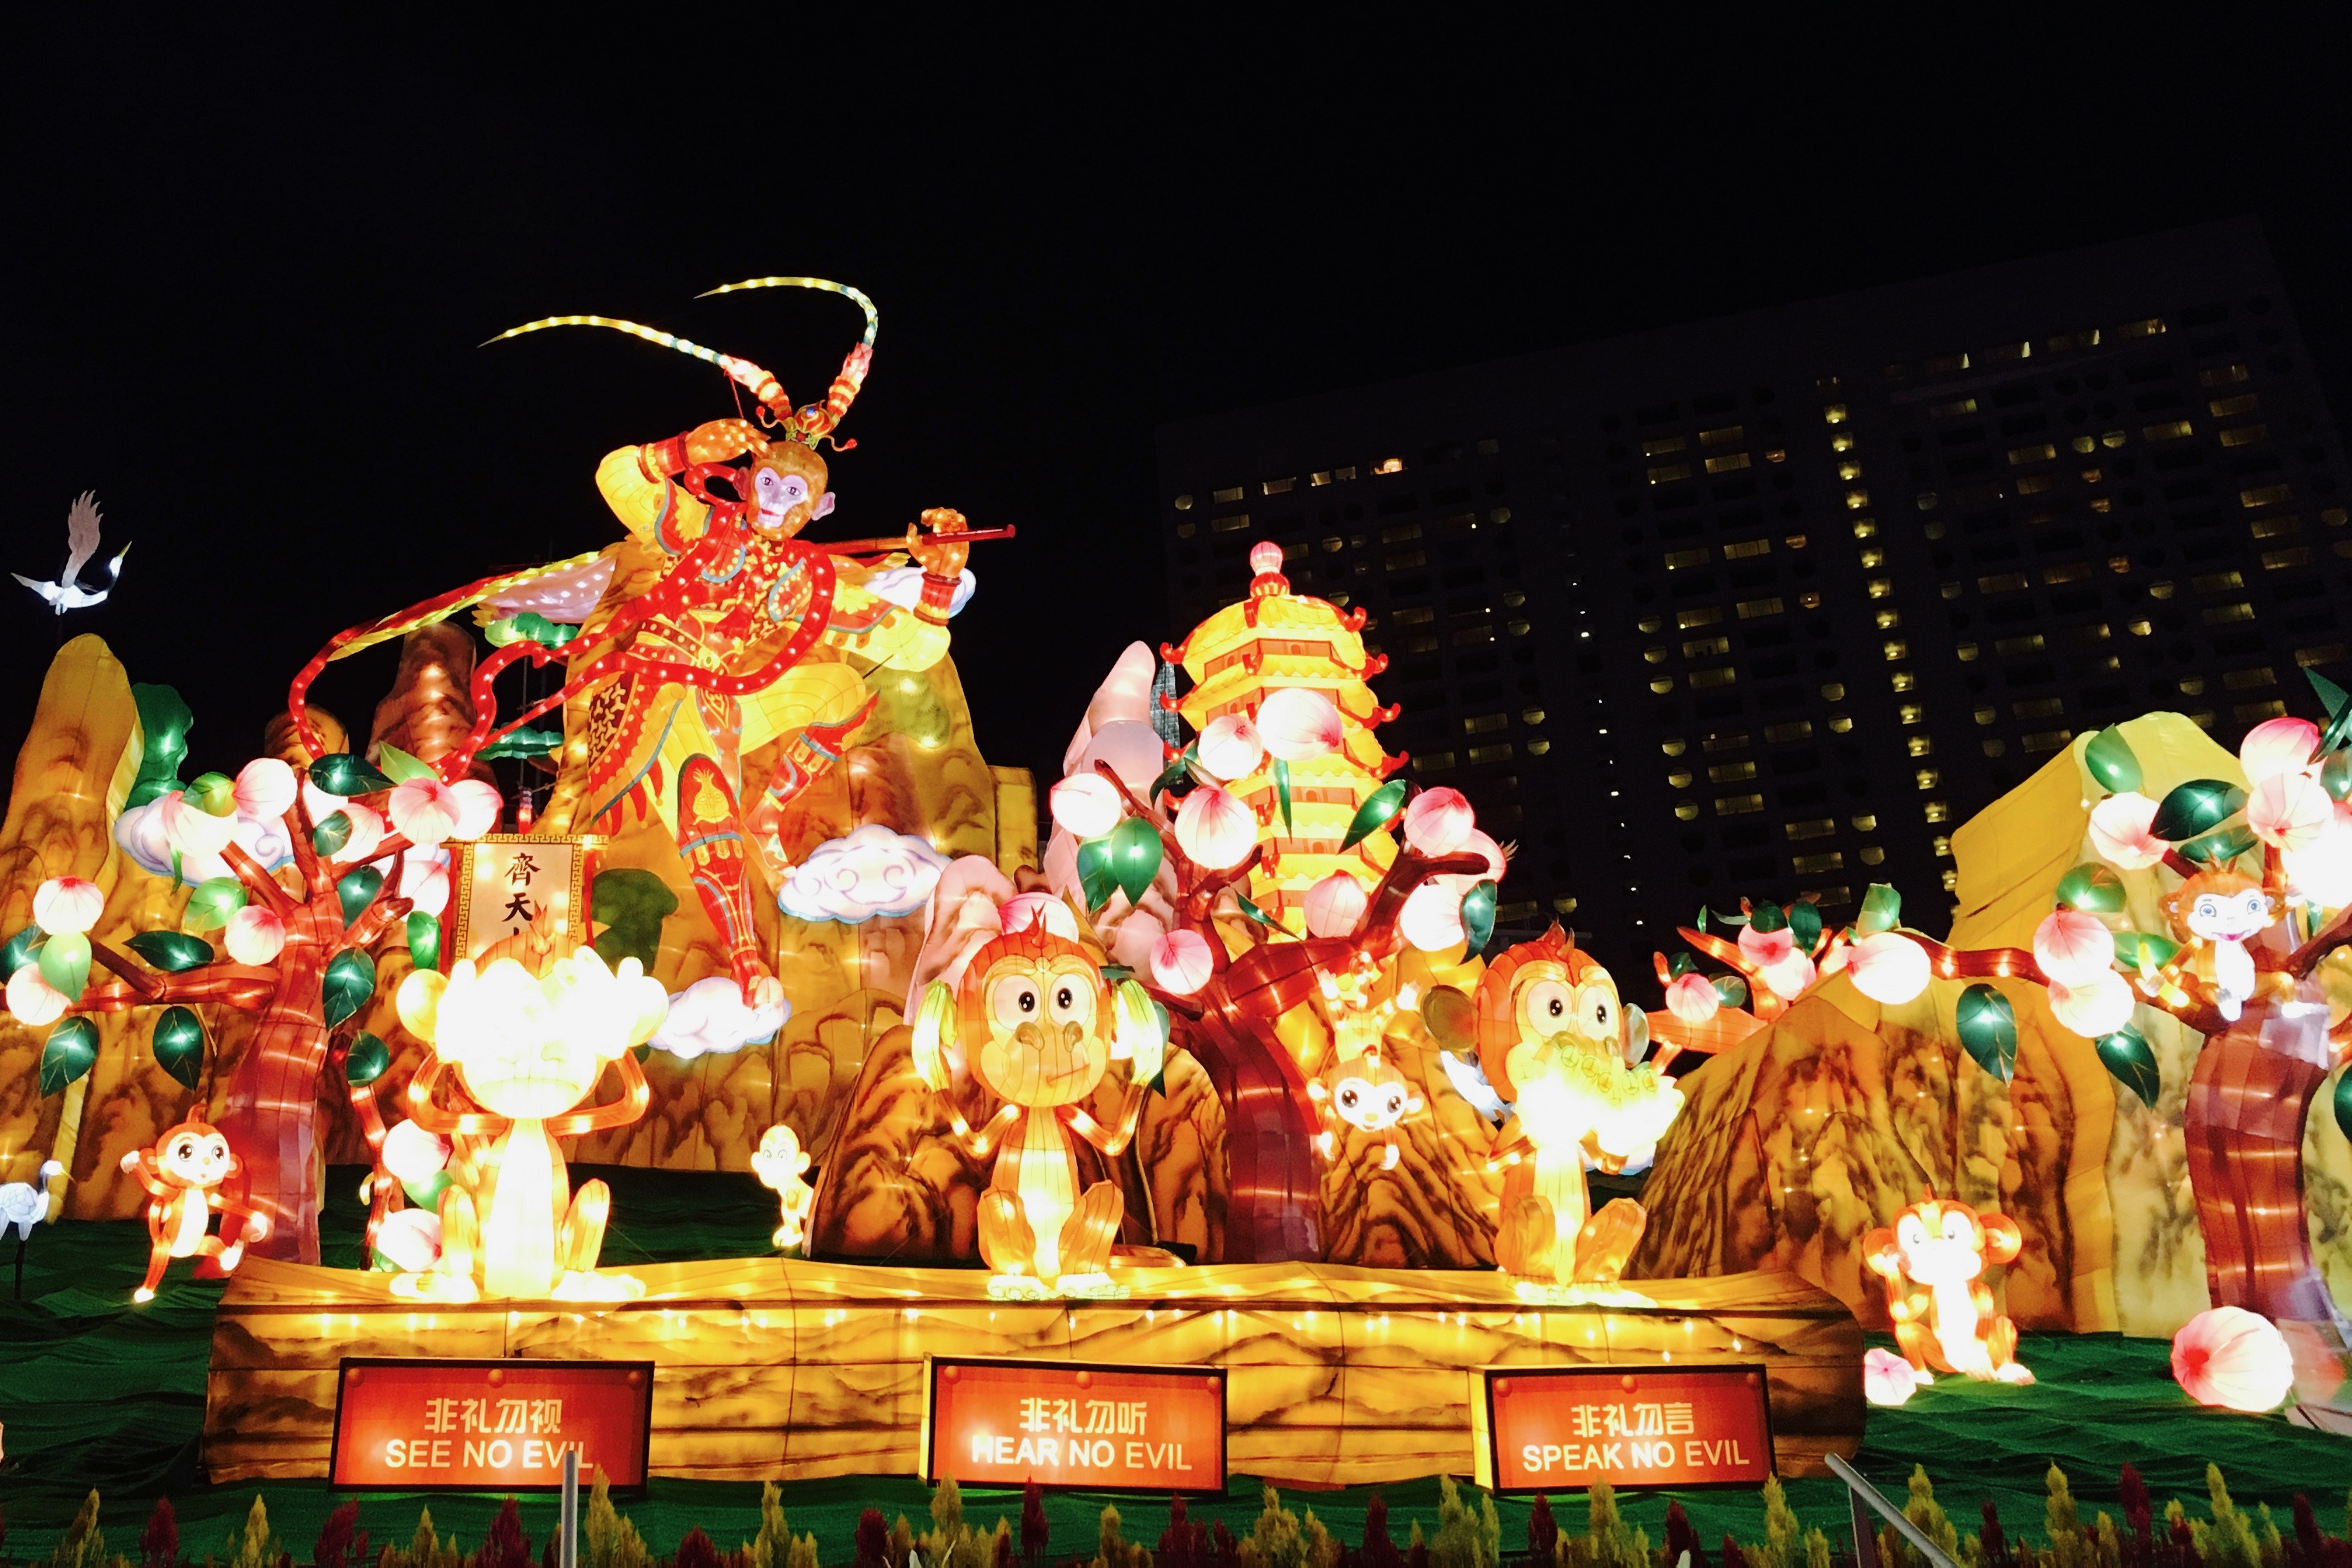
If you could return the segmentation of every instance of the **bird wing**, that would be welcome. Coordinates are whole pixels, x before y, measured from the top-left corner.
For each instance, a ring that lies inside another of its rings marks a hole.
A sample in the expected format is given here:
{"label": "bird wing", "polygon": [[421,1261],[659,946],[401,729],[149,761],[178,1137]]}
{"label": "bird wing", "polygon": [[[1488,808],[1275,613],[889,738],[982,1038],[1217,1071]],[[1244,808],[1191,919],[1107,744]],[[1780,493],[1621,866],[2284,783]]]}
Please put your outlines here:
{"label": "bird wing", "polygon": [[76,580],[79,569],[96,551],[100,543],[101,517],[92,492],[84,492],[71,506],[68,517],[68,557],[59,582],[69,585]]}
{"label": "bird wing", "polygon": [[36,580],[20,574],[11,573],[15,580],[35,591],[46,601],[55,603],[61,591],[57,583]]}

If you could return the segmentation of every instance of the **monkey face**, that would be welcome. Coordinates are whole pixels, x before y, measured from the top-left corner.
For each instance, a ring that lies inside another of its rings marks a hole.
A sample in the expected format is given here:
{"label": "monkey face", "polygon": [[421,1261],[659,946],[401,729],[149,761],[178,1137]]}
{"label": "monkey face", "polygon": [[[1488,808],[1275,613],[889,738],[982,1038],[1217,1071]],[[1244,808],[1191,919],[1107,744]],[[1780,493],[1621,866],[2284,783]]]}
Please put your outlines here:
{"label": "monkey face", "polygon": [[186,1186],[201,1189],[215,1187],[233,1175],[236,1166],[225,1135],[206,1124],[191,1123],[171,1131],[157,1150],[157,1164],[165,1176]]}
{"label": "monkey face", "polygon": [[1930,1201],[1915,1205],[1901,1213],[1895,1228],[1895,1239],[1902,1253],[1904,1270],[1915,1282],[1929,1286],[1963,1284],[1983,1272],[1983,1233],[1975,1216],[1967,1209]]}
{"label": "monkey face", "polygon": [[1599,966],[1589,964],[1572,977],[1565,963],[1538,959],[1522,966],[1512,998],[1512,1014],[1517,1037],[1507,1054],[1509,1078],[1519,1088],[1522,1119],[1530,1124],[1548,1120],[1542,1108],[1561,1093],[1565,1078],[1587,1076],[1591,1066],[1616,1056],[1622,1047],[1623,1012],[1613,979]]}
{"label": "monkey face", "polygon": [[791,538],[812,521],[831,512],[835,498],[826,489],[826,466],[809,449],[790,442],[780,442],[754,458],[749,495],[751,527],[766,537]]}
{"label": "monkey face", "polygon": [[1090,1096],[1107,1071],[1110,1053],[1108,1003],[1098,971],[1082,956],[1057,954],[1043,957],[1010,953],[992,963],[980,978],[978,990],[986,1030],[973,1066],[986,1085],[1008,1101],[1034,1108],[1072,1103]]}
{"label": "monkey face", "polygon": [[2260,886],[2235,892],[2210,890],[2197,894],[2184,919],[2190,931],[2210,941],[2245,941],[2272,924],[2272,899]]}

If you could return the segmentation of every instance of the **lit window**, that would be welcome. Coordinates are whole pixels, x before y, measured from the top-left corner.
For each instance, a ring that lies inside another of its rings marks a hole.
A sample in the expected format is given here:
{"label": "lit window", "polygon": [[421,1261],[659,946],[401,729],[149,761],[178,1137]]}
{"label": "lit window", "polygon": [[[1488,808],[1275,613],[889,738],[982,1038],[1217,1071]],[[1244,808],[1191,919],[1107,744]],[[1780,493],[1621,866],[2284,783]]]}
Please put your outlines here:
{"label": "lit window", "polygon": [[1898,661],[1907,657],[1907,642],[1901,640],[1890,640],[1883,643],[1883,653],[1885,660],[1891,662]]}
{"label": "lit window", "polygon": [[1806,738],[1811,735],[1812,727],[1810,720],[1801,719],[1765,726],[1763,733],[1766,742],[1775,744]]}
{"label": "lit window", "polygon": [[1509,723],[1508,715],[1500,713],[1493,713],[1466,717],[1462,721],[1465,733],[1473,735],[1489,733],[1506,728]]}
{"label": "lit window", "polygon": [[1898,706],[1898,722],[1906,726],[1921,722],[1924,716],[1924,706],[1918,704],[1904,704]]}
{"label": "lit window", "polygon": [[1345,482],[1354,480],[1357,476],[1357,470],[1352,465],[1336,469],[1332,472],[1333,482]]}
{"label": "lit window", "polygon": [[1290,492],[1295,486],[1295,476],[1266,480],[1262,483],[1262,493],[1268,496]]}
{"label": "lit window", "polygon": [[1686,445],[1685,440],[1678,435],[1644,442],[1643,448],[1643,455],[1649,459],[1684,451]]}
{"label": "lit window", "polygon": [[1454,755],[1451,750],[1424,755],[1417,759],[1414,765],[1417,771],[1437,772],[1452,768],[1455,762]]}
{"label": "lit window", "polygon": [[1955,655],[1960,662],[1973,662],[1979,655],[1980,650],[1978,644],[1972,642],[1963,642],[1955,646]]}
{"label": "lit window", "polygon": [[1938,590],[1940,597],[1947,601],[1958,600],[1965,592],[1965,585],[1957,581],[1948,581],[1940,584]]}
{"label": "lit window", "polygon": [[[1841,454],[1852,450],[1854,444],[1853,438],[1850,433],[1841,433],[1832,436],[1831,444],[1832,451]],[[1782,455],[1778,452],[1768,454],[1769,460],[1776,462],[1783,460]]]}
{"label": "lit window", "polygon": [[1874,623],[1878,630],[1890,630],[1900,626],[1900,614],[1898,611],[1891,609],[1885,609],[1874,612]]}
{"label": "lit window", "polygon": [[1180,538],[1191,538],[1197,533],[1197,525],[1190,520],[1179,524],[1175,531]]}
{"label": "lit window", "polygon": [[2227,672],[2223,677],[2225,685],[2233,690],[2247,690],[2274,685],[2275,679],[2273,670],[2266,665],[2253,668]]}
{"label": "lit window", "polygon": [[1531,725],[1541,725],[1546,719],[1546,711],[1539,707],[1529,707],[1522,710],[1520,716],[1523,722]]}
{"label": "lit window", "polygon": [[2295,655],[2298,665],[2306,668],[2317,664],[2334,663],[2344,660],[2347,655],[2347,645],[2340,642],[2297,649]]}
{"label": "lit window", "polygon": [[2293,499],[2293,486],[2284,483],[2242,489],[2240,496],[2242,507],[2250,509],[2265,506],[2284,504]]}
{"label": "lit window", "polygon": [[1405,465],[1402,458],[1399,456],[1391,456],[1381,459],[1372,465],[1372,472],[1376,475],[1390,475],[1402,472]]}
{"label": "lit window", "polygon": [[1874,537],[1876,530],[1874,520],[1865,517],[1857,519],[1853,524],[1853,537],[1858,539],[1867,539]]}
{"label": "lit window", "polygon": [[1650,467],[1647,474],[1648,481],[1653,486],[1687,479],[1692,475],[1692,467],[1687,464],[1672,464]]}
{"label": "lit window", "polygon": [[2039,495],[2054,490],[2058,486],[2059,477],[2056,474],[2046,473],[2026,476],[2018,480],[2016,489],[2021,496]]}
{"label": "lit window", "polygon": [[1709,766],[1707,775],[1711,783],[1721,785],[1751,780],[1757,776],[1757,764],[1751,759]]}
{"label": "lit window", "polygon": [[1762,798],[1759,794],[1751,793],[1736,796],[1717,798],[1714,803],[1716,813],[1720,816],[1726,816],[1753,813],[1762,810]]}
{"label": "lit window", "polygon": [[2101,445],[2111,450],[2122,447],[2127,439],[2125,431],[2110,431],[2103,434],[2099,438]]}
{"label": "lit window", "polygon": [[1331,484],[1331,474],[1328,471],[1316,471],[1310,474],[1309,482],[1311,487],[1319,487]]}
{"label": "lit window", "polygon": [[1842,404],[1831,404],[1825,406],[1822,411],[1825,423],[1833,426],[1844,423],[1847,418],[1847,408]]}
{"label": "lit window", "polygon": [[1395,624],[1407,625],[1426,623],[1433,618],[1433,611],[1426,606],[1410,606],[1395,610],[1389,619]]}
{"label": "lit window", "polygon": [[1726,666],[1713,669],[1693,671],[1688,677],[1688,684],[1695,689],[1717,687],[1737,683],[1738,674],[1735,667]]}
{"label": "lit window", "polygon": [[1864,864],[1874,867],[1882,863],[1885,858],[1884,849],[1877,846],[1866,846],[1859,852],[1859,858]]}
{"label": "lit window", "polygon": [[2230,397],[2209,401],[2209,413],[2215,418],[2229,418],[2253,412],[2260,407],[2260,395],[2250,392]]}
{"label": "lit window", "polygon": [[2229,429],[2220,433],[2220,443],[2224,448],[2259,444],[2267,440],[2269,434],[2266,423],[2259,423]]}
{"label": "lit window", "polygon": [[1931,416],[1940,419],[1959,417],[1978,412],[1978,402],[1972,396],[1935,405],[1930,409]]}
{"label": "lit window", "polygon": [[1705,564],[1711,559],[1708,547],[1701,546],[1693,549],[1666,552],[1664,559],[1666,570],[1685,570]]}
{"label": "lit window", "polygon": [[1832,714],[1826,722],[1828,727],[1832,734],[1844,734],[1850,732],[1853,727],[1853,722],[1850,716],[1843,714]]}
{"label": "lit window", "polygon": [[1832,817],[1789,821],[1784,824],[1784,833],[1790,841],[1801,841],[1833,835],[1837,830],[1837,821]]}
{"label": "lit window", "polygon": [[2201,695],[2205,688],[2205,679],[2201,676],[2189,676],[2179,678],[2177,685],[2183,695]]}
{"label": "lit window", "polygon": [[2192,578],[2191,586],[2198,593],[2210,593],[2238,590],[2243,587],[2242,575],[2235,570],[2219,572],[2201,574]]}
{"label": "lit window", "polygon": [[2065,706],[2063,696],[2017,701],[2011,705],[2012,711],[2019,719],[2036,719],[2055,716],[2064,713]]}
{"label": "lit window", "polygon": [[1782,613],[1784,606],[1781,600],[1776,596],[1769,598],[1739,601],[1736,607],[1738,617],[1743,620],[1758,619]]}
{"label": "lit window", "polygon": [[1737,444],[1744,441],[1744,425],[1732,425],[1701,432],[1699,437],[1702,446],[1714,446]]}
{"label": "lit window", "polygon": [[1214,518],[1212,530],[1219,534],[1249,528],[1251,520],[1247,513],[1243,513]]}
{"label": "lit window", "polygon": [[1843,864],[1843,852],[1832,851],[1827,852],[1792,857],[1791,864],[1794,872],[1801,875],[1818,874],[1841,869]]}
{"label": "lit window", "polygon": [[1217,504],[1223,504],[1238,502],[1244,498],[1244,487],[1239,486],[1214,490],[1213,499]]}
{"label": "lit window", "polygon": [[2205,624],[2217,625],[2250,621],[2255,617],[2251,604],[2242,602],[2210,607],[2201,613]]}
{"label": "lit window", "polygon": [[1691,659],[1717,656],[1727,653],[1729,650],[1728,637],[1716,636],[1685,641],[1682,645],[1683,656]]}
{"label": "lit window", "polygon": [[1673,690],[1674,683],[1672,676],[1651,680],[1649,686],[1653,693],[1663,695],[1668,694]]}
{"label": "lit window", "polygon": [[2072,730],[2059,729],[2026,734],[2021,743],[2027,753],[2038,753],[2056,750],[2069,744],[2073,737]]}
{"label": "lit window", "polygon": [[1427,564],[1425,552],[1416,550],[1404,552],[1386,557],[1384,564],[1385,570],[1390,572],[1416,569]]}
{"label": "lit window", "polygon": [[2245,382],[2249,378],[2248,368],[2242,363],[2207,369],[2199,374],[2200,384],[2210,389]]}
{"label": "lit window", "polygon": [[2175,586],[2170,580],[2161,580],[2149,585],[2147,591],[2150,597],[2158,600],[2169,600],[2175,592]]}
{"label": "lit window", "polygon": [[1653,664],[1663,664],[1671,655],[1671,650],[1663,646],[1654,646],[1645,650],[1643,656],[1646,662]]}
{"label": "lit window", "polygon": [[1320,547],[1325,553],[1336,553],[1345,548],[1345,539],[1337,536],[1328,536],[1319,541]]}
{"label": "lit window", "polygon": [[2015,657],[2043,651],[2046,641],[2042,633],[2036,632],[1996,640],[1995,651],[2001,657]]}
{"label": "lit window", "polygon": [[2306,565],[2312,559],[2312,550],[2307,547],[2294,547],[2287,549],[2266,551],[2262,554],[2261,559],[2265,570],[2278,570]]}
{"label": "lit window", "polygon": [[2032,463],[2051,460],[2056,456],[2056,447],[2052,444],[2048,442],[2011,449],[2006,455],[2011,465],[2021,465]]}
{"label": "lit window", "polygon": [[1906,737],[1907,754],[1915,758],[1932,755],[1933,747],[1931,737],[1925,735],[1916,735]]}
{"label": "lit window", "polygon": [[1883,550],[1875,548],[1866,548],[1860,552],[1860,563],[1864,570],[1875,570],[1883,566],[1885,559]]}
{"label": "lit window", "polygon": [[1755,539],[1727,544],[1722,548],[1725,559],[1748,559],[1769,554],[1771,546],[1769,538]]}
{"label": "lit window", "polygon": [[1823,685],[1821,689],[1821,695],[1824,700],[1835,702],[1843,700],[1845,693],[1843,684],[1832,683]]}
{"label": "lit window", "polygon": [[2179,439],[2191,435],[2193,427],[2189,420],[2178,420],[2144,426],[2142,432],[2143,439],[2152,443]]}
{"label": "lit window", "polygon": [[[1820,608],[1822,601],[1821,593],[1808,591],[1798,595],[1801,607],[1811,610]],[[2341,545],[2338,551],[2341,553]]]}
{"label": "lit window", "polygon": [[1947,869],[1942,874],[1941,880],[1943,888],[1948,892],[1957,891],[1957,870]]}
{"label": "lit window", "polygon": [[1916,681],[1914,674],[1908,671],[1897,671],[1892,673],[1890,679],[1891,689],[1897,694],[1909,692],[1915,688]]}
{"label": "lit window", "polygon": [[1671,787],[1678,789],[1687,788],[1694,780],[1694,774],[1687,769],[1670,772],[1666,777]]}
{"label": "lit window", "polygon": [[1856,488],[1847,491],[1845,497],[1845,504],[1849,510],[1861,510],[1869,505],[1869,497],[1866,489]]}
{"label": "lit window", "polygon": [[1711,475],[1747,469],[1752,465],[1749,455],[1745,451],[1706,458],[1704,465],[1706,471]]}
{"label": "lit window", "polygon": [[2029,586],[2029,580],[2024,572],[2011,572],[1980,577],[1978,580],[1979,591],[1986,595],[2021,591]]}
{"label": "lit window", "polygon": [[1936,789],[1940,781],[1939,771],[1931,768],[1917,769],[1915,773],[1915,779],[1917,788],[1923,790]]}
{"label": "lit window", "polygon": [[1383,529],[1381,536],[1382,544],[1393,544],[1411,541],[1422,538],[1422,528],[1417,522],[1394,526]]}
{"label": "lit window", "polygon": [[1662,743],[1662,752],[1668,757],[1678,757],[1684,755],[1687,744],[1680,738],[1669,738]]}
{"label": "lit window", "polygon": [[1878,821],[1875,814],[1865,813],[1853,816],[1850,821],[1853,827],[1856,831],[1866,832],[1874,831]]}
{"label": "lit window", "polygon": [[1675,807],[1675,815],[1678,820],[1685,821],[1695,821],[1698,817],[1700,809],[1696,801],[1683,801]]}
{"label": "lit window", "polygon": [[1527,634],[1530,628],[1530,623],[1524,620],[1512,620],[1506,624],[1506,632],[1512,636],[1522,636]]}
{"label": "lit window", "polygon": [[1178,511],[1191,510],[1194,503],[1193,497],[1188,493],[1174,497],[1173,505]]}
{"label": "lit window", "polygon": [[1717,607],[1705,607],[1677,612],[1676,622],[1677,629],[1685,630],[1719,622],[1722,617],[1721,610]]}
{"label": "lit window", "polygon": [[2152,318],[2124,324],[2119,329],[2120,335],[2126,338],[2147,337],[2163,334],[2168,329],[2165,321],[2159,318]]}
{"label": "lit window", "polygon": [[1838,465],[1837,471],[1840,481],[1850,483],[1861,479],[1863,472],[1862,465],[1856,461],[1846,461]]}
{"label": "lit window", "polygon": [[1948,820],[1948,803],[1939,800],[1930,800],[1924,804],[1925,820],[1929,823],[1941,823]]}
{"label": "lit window", "polygon": [[1467,756],[1471,765],[1477,766],[1507,760],[1514,753],[1514,748],[1508,742],[1470,747]]}
{"label": "lit window", "polygon": [[1891,580],[1883,578],[1874,578],[1867,580],[1866,589],[1868,597],[1874,600],[1890,597],[1893,591]]}
{"label": "lit window", "polygon": [[1948,835],[1935,835],[1932,841],[1933,853],[1939,858],[1948,858],[1951,853],[1950,840]]}

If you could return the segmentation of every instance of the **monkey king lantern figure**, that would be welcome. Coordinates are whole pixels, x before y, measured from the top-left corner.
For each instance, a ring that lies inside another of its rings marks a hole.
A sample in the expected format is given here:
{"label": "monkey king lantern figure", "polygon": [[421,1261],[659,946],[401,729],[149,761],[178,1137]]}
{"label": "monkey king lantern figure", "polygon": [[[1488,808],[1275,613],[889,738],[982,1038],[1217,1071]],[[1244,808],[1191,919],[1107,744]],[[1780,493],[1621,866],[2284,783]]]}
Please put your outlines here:
{"label": "monkey king lantern figure", "polygon": [[[505,338],[563,324],[610,327],[715,363],[758,401],[757,417],[712,420],[677,436],[612,451],[597,467],[597,487],[635,546],[489,580],[339,636],[296,681],[290,706],[300,724],[304,690],[324,663],[476,604],[511,609],[543,602],[550,613],[578,622],[580,596],[602,595],[579,637],[564,646],[565,686],[493,733],[496,674],[519,656],[548,663],[555,649],[534,640],[512,640],[477,668],[472,692],[478,722],[466,746],[436,764],[454,779],[485,746],[549,709],[568,704],[566,763],[546,827],[610,833],[655,818],[674,838],[700,902],[723,939],[747,1004],[767,1010],[782,1000],[754,932],[748,871],[755,853],[778,878],[785,868],[776,835],[785,807],[830,767],[873,705],[863,674],[875,667],[923,671],[945,655],[949,620],[971,591],[962,515],[931,508],[902,544],[919,570],[877,573],[796,537],[835,506],[820,446],[849,408],[868,370],[878,313],[859,291],[820,279],[771,277],[730,287],[809,287],[845,295],[866,311],[866,329],[821,402],[794,410],[773,376],[757,365],[635,324],[603,317],[554,317],[509,330]],[[761,798],[746,806],[740,797],[743,759],[772,744],[778,749]],[[857,547],[871,555],[898,542],[867,539]]]}
{"label": "monkey king lantern figure", "polygon": [[1630,1024],[1612,977],[1554,926],[1537,941],[1515,946],[1485,970],[1475,998],[1480,1064],[1497,1094],[1515,1103],[1518,1138],[1498,1151],[1506,1174],[1496,1247],[1498,1265],[1525,1282],[1612,1288],[1646,1226],[1646,1212],[1632,1198],[1618,1198],[1593,1215],[1584,1172],[1588,1162],[1612,1173],[1647,1155],[1683,1104],[1683,1094],[1650,1063],[1631,1061],[1640,1037]]}
{"label": "monkey king lantern figure", "polygon": [[[1103,1180],[1079,1193],[1071,1136],[1082,1137],[1108,1156],[1118,1155],[1134,1135],[1148,1082],[1158,1075],[1165,1042],[1156,1013],[1136,982],[1123,980],[1116,993],[1105,986],[1097,956],[1076,942],[1047,931],[1041,920],[988,941],[970,960],[956,990],[933,981],[919,1009],[913,1051],[917,1072],[934,1092],[946,1089],[959,1067],[1006,1103],[975,1135],[948,1101],[958,1134],[978,1157],[998,1151],[978,1215],[979,1249],[996,1275],[992,1294],[1041,1294],[1048,1281],[1064,1293],[1104,1294],[1109,1287],[1108,1266],[1125,1210],[1118,1187]],[[1106,1127],[1084,1109],[1115,1060],[1132,1063],[1113,1126]]]}

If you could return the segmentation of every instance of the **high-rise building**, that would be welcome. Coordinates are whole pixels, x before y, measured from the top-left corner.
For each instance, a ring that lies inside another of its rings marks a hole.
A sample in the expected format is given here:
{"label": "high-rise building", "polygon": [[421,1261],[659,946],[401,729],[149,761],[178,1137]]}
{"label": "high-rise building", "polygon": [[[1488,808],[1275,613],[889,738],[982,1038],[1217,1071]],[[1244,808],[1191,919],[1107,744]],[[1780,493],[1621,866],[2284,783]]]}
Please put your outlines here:
{"label": "high-rise building", "polygon": [[2352,576],[2342,448],[2257,226],[2244,219],[1173,423],[1159,432],[1159,471],[1171,621],[1188,626],[1247,591],[1251,545],[1278,541],[1295,591],[1365,611],[1364,639],[1389,662],[1371,685],[1403,711],[1379,737],[1421,782],[1460,787],[1497,837],[1518,841],[1497,921],[1505,935],[1560,917],[1622,973],[1706,904],[1814,894],[1831,918],[1849,917],[1868,883],[1895,883],[1911,924],[1939,931],[1951,904],[1950,831],[2083,732],[2155,708],[2183,710],[2226,745],[2263,716],[2315,710],[2298,666],[2318,666],[2348,684],[2343,589]]}

